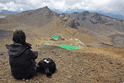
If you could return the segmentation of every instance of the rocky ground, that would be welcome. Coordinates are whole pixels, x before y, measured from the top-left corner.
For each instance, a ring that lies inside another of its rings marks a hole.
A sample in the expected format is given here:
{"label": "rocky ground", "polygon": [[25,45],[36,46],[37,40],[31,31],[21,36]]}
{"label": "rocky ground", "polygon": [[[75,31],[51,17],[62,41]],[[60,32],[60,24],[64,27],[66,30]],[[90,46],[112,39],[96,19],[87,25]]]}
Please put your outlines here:
{"label": "rocky ground", "polygon": [[29,80],[17,80],[12,77],[11,72],[9,64],[7,51],[5,52],[0,53],[0,83],[123,83],[124,81],[124,49],[122,48],[106,47],[88,48],[70,51],[63,49],[59,47],[54,46],[50,45],[52,46],[36,46],[34,50],[37,50],[38,52],[38,57],[36,60],[37,64],[41,59],[49,57],[54,60],[56,64],[57,68],[57,71],[53,74],[51,78],[47,78],[47,76],[38,73],[38,75]]}

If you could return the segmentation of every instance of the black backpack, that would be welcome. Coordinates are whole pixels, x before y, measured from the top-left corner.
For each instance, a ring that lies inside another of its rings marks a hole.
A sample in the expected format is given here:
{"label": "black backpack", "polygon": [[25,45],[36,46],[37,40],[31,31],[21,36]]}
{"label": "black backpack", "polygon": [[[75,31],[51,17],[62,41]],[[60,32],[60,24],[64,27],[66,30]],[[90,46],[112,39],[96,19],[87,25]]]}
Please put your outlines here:
{"label": "black backpack", "polygon": [[56,65],[52,59],[48,58],[45,58],[38,63],[39,66],[37,70],[39,73],[46,74],[48,76],[46,77],[51,77],[52,74],[55,73],[56,69]]}

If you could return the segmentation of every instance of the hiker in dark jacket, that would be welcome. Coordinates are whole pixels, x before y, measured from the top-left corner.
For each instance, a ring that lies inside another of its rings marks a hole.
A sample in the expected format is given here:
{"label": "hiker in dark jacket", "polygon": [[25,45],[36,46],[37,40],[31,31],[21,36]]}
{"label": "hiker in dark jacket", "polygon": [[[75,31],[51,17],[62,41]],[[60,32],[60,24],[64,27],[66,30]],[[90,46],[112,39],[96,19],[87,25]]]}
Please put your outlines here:
{"label": "hiker in dark jacket", "polygon": [[36,72],[37,68],[35,60],[38,56],[38,52],[34,51],[32,51],[31,44],[25,42],[26,38],[25,34],[24,32],[20,30],[19,32],[18,30],[14,32],[13,35],[13,44],[9,45],[6,45],[6,46],[8,50],[9,57],[9,61],[11,69],[11,72],[14,78],[19,79],[24,79],[22,78],[27,79],[29,79],[33,77],[35,74],[36,76]]}

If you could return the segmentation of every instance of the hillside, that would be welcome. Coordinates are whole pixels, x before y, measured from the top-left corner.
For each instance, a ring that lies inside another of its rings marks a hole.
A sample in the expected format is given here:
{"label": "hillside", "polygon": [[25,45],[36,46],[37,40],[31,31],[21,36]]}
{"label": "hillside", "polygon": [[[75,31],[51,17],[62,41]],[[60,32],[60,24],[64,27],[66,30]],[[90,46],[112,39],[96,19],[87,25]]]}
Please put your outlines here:
{"label": "hillside", "polygon": [[[62,14],[62,16],[60,17],[65,18],[72,18],[73,20],[71,21],[73,25],[72,29],[73,28],[76,28],[79,32],[87,34],[96,38],[96,39],[99,43],[103,43],[115,46],[116,47],[123,47],[123,43],[122,42],[124,41],[122,37],[123,34],[124,36],[124,29],[123,24],[124,26],[124,21],[122,20],[118,20],[108,17],[105,16],[97,13],[91,13],[87,11],[80,13],[75,12],[71,14]],[[118,34],[118,40],[116,35],[116,34]],[[121,42],[117,42],[116,39],[119,41]]]}

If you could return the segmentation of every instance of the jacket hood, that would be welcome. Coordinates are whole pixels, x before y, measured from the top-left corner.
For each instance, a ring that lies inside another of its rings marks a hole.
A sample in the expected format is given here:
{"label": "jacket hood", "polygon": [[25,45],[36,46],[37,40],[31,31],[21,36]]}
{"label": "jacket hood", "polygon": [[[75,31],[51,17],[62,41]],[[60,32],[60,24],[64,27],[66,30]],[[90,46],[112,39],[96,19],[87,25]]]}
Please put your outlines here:
{"label": "jacket hood", "polygon": [[10,57],[17,57],[23,53],[26,49],[23,45],[18,43],[13,43],[15,44],[7,45],[6,46],[8,50],[8,53]]}

